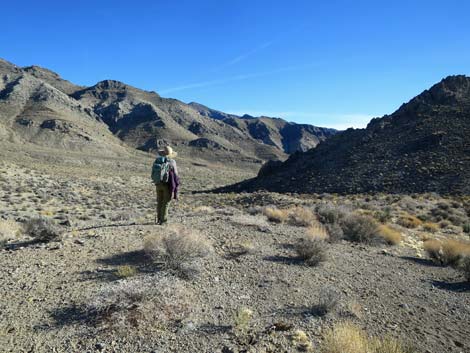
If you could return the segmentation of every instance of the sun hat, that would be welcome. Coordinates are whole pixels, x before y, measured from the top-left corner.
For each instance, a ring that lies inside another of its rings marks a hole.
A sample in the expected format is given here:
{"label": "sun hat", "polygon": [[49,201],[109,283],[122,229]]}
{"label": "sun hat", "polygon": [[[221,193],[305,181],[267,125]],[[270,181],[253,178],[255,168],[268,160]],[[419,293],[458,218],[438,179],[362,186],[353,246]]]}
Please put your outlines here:
{"label": "sun hat", "polygon": [[177,156],[177,152],[173,150],[170,146],[164,146],[162,149],[158,150],[158,154],[161,156],[164,156],[169,158],[173,158]]}

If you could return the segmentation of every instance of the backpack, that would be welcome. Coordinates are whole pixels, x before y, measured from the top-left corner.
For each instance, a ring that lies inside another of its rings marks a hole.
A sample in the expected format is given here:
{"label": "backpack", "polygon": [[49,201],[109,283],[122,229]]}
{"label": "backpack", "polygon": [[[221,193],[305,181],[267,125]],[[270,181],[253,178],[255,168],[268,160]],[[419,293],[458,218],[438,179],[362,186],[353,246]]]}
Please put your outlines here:
{"label": "backpack", "polygon": [[157,157],[153,164],[152,169],[151,178],[154,184],[158,184],[167,183],[169,182],[170,166],[170,160],[166,157]]}

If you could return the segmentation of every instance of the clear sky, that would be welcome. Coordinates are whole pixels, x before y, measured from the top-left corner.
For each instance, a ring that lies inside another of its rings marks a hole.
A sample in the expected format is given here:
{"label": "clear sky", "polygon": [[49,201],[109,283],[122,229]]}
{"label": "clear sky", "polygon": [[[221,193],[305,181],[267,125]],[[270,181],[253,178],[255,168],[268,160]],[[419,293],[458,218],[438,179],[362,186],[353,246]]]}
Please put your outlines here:
{"label": "clear sky", "polygon": [[470,74],[470,1],[464,0],[371,0],[367,1],[263,0],[155,0],[139,1],[99,0],[55,1],[1,1],[0,57],[21,66],[39,65],[57,72],[64,78],[81,85],[92,85],[103,79],[115,79],[143,89],[156,91],[163,96],[176,98],[186,102],[196,101],[215,109],[241,114],[279,116],[291,121],[342,128],[350,126],[363,127],[371,117],[391,113],[403,103],[449,74]]}

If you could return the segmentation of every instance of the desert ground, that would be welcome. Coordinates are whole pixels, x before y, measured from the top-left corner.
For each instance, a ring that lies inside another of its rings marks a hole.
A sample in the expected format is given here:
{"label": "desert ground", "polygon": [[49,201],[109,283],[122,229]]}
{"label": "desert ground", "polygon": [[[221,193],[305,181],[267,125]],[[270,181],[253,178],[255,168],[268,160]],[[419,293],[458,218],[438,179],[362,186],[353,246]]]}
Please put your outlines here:
{"label": "desert ground", "polygon": [[[278,194],[265,192],[247,193],[214,193],[209,190],[255,176],[259,165],[180,157],[178,161],[183,186],[178,201],[172,201],[169,225],[154,225],[155,193],[149,177],[152,155],[138,151],[126,158],[90,155],[24,146],[19,152],[17,146],[2,143],[0,157],[0,227],[3,243],[0,253],[0,351],[5,352],[289,352],[331,352],[331,340],[338,327],[355,327],[370,340],[396,343],[395,350],[370,350],[376,352],[464,353],[470,351],[470,287],[463,272],[440,255],[424,250],[424,242],[454,240],[467,252],[469,197],[446,197],[435,194],[391,195]],[[334,222],[328,223],[321,208],[371,218],[389,230],[372,239],[350,239],[339,236]],[[24,229],[25,222],[36,217],[44,217],[53,221],[61,235],[49,241],[37,241]],[[301,256],[302,244],[313,232],[321,242],[321,256],[315,262]],[[171,262],[167,249],[172,246],[184,247],[183,257]],[[187,236],[194,244],[168,244],[169,237]]]}

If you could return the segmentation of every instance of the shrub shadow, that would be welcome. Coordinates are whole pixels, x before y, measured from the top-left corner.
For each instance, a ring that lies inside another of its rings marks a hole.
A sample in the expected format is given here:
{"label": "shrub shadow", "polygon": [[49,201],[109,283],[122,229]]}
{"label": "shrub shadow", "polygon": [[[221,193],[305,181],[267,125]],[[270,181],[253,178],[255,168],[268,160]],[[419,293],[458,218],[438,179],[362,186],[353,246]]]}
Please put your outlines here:
{"label": "shrub shadow", "polygon": [[84,307],[73,304],[73,305],[57,308],[49,311],[49,313],[53,320],[54,320],[53,327],[62,327],[77,324],[94,323],[95,319],[94,315],[90,315],[90,313],[86,311]]}
{"label": "shrub shadow", "polygon": [[440,267],[442,266],[428,259],[418,258],[419,257],[405,256],[400,256],[400,258],[405,260],[413,262],[420,265],[432,267]]}
{"label": "shrub shadow", "polygon": [[470,291],[470,282],[463,281],[461,282],[450,282],[433,280],[431,283],[434,286],[440,289],[457,292],[466,292]]}
{"label": "shrub shadow", "polygon": [[124,265],[137,266],[135,267],[148,265],[151,262],[149,257],[145,253],[143,250],[138,250],[134,251],[130,251],[122,253],[112,255],[108,257],[97,259],[96,262],[101,264],[113,266],[120,266]]}
{"label": "shrub shadow", "polygon": [[280,255],[274,255],[272,256],[267,256],[263,258],[263,260],[272,262],[285,264],[290,265],[304,265],[304,261],[301,259],[297,257],[293,257]]}
{"label": "shrub shadow", "polygon": [[116,267],[109,269],[98,269],[95,271],[83,271],[79,273],[82,275],[82,281],[97,280],[108,282],[114,281],[122,279],[117,273],[117,267],[122,266],[131,266],[139,273],[153,273],[162,270],[162,266],[154,262],[147,256],[143,250],[136,250],[112,255],[107,257],[97,259],[96,262],[103,265]]}

